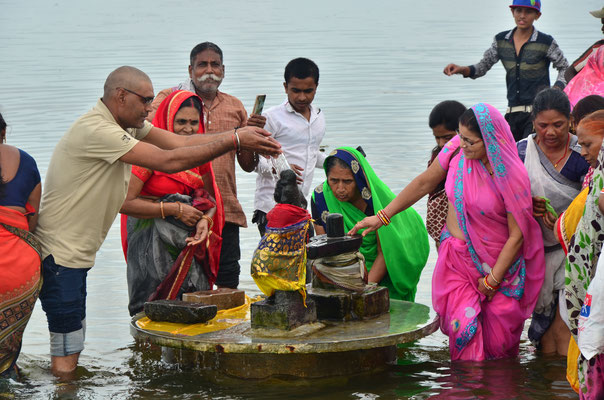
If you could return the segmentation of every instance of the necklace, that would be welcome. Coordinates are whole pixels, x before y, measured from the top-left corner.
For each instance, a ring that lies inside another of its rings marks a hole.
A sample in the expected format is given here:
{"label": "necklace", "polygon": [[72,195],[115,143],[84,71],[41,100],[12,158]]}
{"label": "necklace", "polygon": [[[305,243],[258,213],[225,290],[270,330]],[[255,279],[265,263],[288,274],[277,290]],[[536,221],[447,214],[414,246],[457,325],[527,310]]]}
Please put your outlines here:
{"label": "necklace", "polygon": [[554,162],[554,166],[556,169],[558,165],[566,156],[568,151],[570,139],[570,135],[568,134],[567,138],[567,142],[566,144],[564,153],[562,157],[555,163]]}
{"label": "necklace", "polygon": [[[557,168],[558,164],[563,160],[564,160],[567,154],[569,147],[570,138],[570,134],[567,134],[567,144],[566,142],[565,150],[561,158],[559,159],[554,163],[553,162],[554,168]],[[537,137],[536,144],[538,145],[540,144],[538,139]]]}

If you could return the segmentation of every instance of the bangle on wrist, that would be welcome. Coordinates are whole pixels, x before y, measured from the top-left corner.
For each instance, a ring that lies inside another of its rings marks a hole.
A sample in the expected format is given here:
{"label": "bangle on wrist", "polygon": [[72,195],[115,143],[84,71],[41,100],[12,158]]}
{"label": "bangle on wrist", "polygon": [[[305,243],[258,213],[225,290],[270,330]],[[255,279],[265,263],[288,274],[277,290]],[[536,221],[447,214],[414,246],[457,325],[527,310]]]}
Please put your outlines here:
{"label": "bangle on wrist", "polygon": [[489,274],[493,280],[497,285],[500,285],[501,283],[501,281],[497,280],[494,276],[492,269]]}
{"label": "bangle on wrist", "polygon": [[234,128],[234,140],[236,151],[239,153],[241,150],[241,146],[239,136],[237,131],[239,128],[238,126]]}
{"label": "bangle on wrist", "polygon": [[164,205],[163,201],[160,201],[160,208],[161,218],[164,219],[165,219],[164,206]]}
{"label": "bangle on wrist", "polygon": [[498,286],[493,286],[488,283],[488,278],[487,280],[488,275],[483,278],[483,283],[486,289],[490,291],[495,291],[497,287]]}
{"label": "bangle on wrist", "polygon": [[386,226],[390,224],[391,222],[390,218],[387,215],[383,209],[381,210],[379,210],[376,215],[377,215],[381,222],[382,222],[383,226]]}
{"label": "bangle on wrist", "polygon": [[234,144],[234,150],[237,151],[237,145],[235,135],[234,133],[232,136],[233,146]]}
{"label": "bangle on wrist", "polygon": [[208,222],[208,230],[211,230],[213,226],[214,223],[212,218],[204,214],[202,217],[202,219],[206,219]]}
{"label": "bangle on wrist", "polygon": [[178,215],[174,217],[176,218],[174,219],[180,219],[182,216],[183,210],[182,203],[178,202],[176,202],[178,205]]}

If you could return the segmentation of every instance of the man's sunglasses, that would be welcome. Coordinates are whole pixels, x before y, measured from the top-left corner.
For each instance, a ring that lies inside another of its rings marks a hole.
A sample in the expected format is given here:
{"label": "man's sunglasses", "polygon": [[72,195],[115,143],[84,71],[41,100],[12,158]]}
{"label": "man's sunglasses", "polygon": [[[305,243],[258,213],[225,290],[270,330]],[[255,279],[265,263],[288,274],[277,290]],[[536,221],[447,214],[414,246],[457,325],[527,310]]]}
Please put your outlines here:
{"label": "man's sunglasses", "polygon": [[141,98],[142,99],[144,104],[146,105],[150,105],[153,101],[154,100],[154,96],[146,97],[139,94],[131,90],[122,87],[121,89],[122,89]]}

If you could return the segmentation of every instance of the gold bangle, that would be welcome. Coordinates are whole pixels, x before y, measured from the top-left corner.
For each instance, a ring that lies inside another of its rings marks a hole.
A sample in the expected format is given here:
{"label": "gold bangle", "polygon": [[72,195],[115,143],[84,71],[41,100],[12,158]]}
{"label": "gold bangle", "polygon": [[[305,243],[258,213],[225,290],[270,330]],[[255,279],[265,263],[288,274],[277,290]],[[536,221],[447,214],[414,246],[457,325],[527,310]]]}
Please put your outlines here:
{"label": "gold bangle", "polygon": [[377,212],[377,214],[376,214],[381,221],[384,227],[390,224],[391,223],[390,219],[384,211],[383,209]]}
{"label": "gold bangle", "polygon": [[208,230],[211,230],[213,226],[214,222],[212,218],[204,214],[203,216],[202,214],[202,219],[206,219],[208,222]]}
{"label": "gold bangle", "polygon": [[175,219],[179,219],[183,216],[182,215],[183,210],[182,205],[181,203],[177,201],[176,203],[178,204],[179,208],[178,214],[175,218]]}
{"label": "gold bangle", "polygon": [[487,276],[489,275],[485,276],[483,280],[484,286],[485,286],[487,290],[492,291],[496,290],[496,287],[493,286],[488,283]]}
{"label": "gold bangle", "polygon": [[164,219],[165,219],[164,208],[164,206],[163,201],[160,201],[160,206],[161,218]]}
{"label": "gold bangle", "polygon": [[491,270],[489,274],[490,274],[491,278],[495,281],[497,285],[499,285],[502,283],[495,278],[493,273],[492,270]]}

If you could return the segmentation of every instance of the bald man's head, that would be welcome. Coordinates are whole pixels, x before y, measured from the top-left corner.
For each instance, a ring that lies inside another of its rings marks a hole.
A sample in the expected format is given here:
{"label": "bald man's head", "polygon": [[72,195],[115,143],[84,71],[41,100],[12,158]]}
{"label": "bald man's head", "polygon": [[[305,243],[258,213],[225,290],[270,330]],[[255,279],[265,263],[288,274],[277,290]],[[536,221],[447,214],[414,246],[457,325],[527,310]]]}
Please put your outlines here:
{"label": "bald man's head", "polygon": [[150,78],[143,72],[136,68],[128,66],[122,66],[110,73],[104,85],[104,94],[102,100],[114,117],[116,121],[123,129],[132,128],[142,128],[144,125],[144,120],[152,109],[151,103],[154,97],[153,88]]}
{"label": "bald man's head", "polygon": [[137,68],[129,66],[123,66],[118,68],[109,74],[104,85],[104,98],[108,99],[115,90],[117,88],[124,88],[132,90],[136,90],[138,88],[144,83],[151,83],[151,81],[147,74]]}

